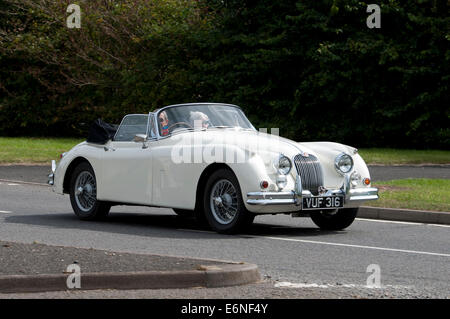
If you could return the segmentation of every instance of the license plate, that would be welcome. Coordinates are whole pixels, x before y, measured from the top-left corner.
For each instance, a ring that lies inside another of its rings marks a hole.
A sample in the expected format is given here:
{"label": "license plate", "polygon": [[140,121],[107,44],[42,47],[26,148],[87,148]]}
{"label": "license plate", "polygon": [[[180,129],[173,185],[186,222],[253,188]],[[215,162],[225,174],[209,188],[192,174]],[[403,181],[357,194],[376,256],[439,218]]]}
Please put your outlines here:
{"label": "license plate", "polygon": [[315,196],[311,197],[303,197],[302,202],[302,209],[305,210],[333,209],[338,208],[342,208],[344,203],[344,199],[343,196],[319,196],[313,197]]}

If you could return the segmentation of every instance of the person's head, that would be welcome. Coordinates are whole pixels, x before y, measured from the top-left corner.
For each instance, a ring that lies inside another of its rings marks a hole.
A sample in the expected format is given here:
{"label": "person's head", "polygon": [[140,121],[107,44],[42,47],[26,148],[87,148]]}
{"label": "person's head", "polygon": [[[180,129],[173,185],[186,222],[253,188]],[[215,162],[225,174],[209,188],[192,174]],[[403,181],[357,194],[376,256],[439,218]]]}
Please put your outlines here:
{"label": "person's head", "polygon": [[190,114],[190,120],[193,126],[195,127],[196,122],[200,122],[202,128],[208,128],[210,123],[209,120],[209,118],[205,113],[197,111],[198,112],[191,111]]}
{"label": "person's head", "polygon": [[163,136],[169,134],[168,125],[169,122],[167,114],[165,111],[161,111],[158,117],[158,120],[161,127],[161,131]]}

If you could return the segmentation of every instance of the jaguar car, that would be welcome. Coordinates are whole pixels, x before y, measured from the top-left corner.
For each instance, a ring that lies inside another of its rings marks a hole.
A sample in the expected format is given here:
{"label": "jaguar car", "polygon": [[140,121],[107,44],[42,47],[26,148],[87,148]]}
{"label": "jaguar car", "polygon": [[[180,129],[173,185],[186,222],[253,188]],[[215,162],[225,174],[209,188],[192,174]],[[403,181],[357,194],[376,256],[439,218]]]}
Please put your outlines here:
{"label": "jaguar car", "polygon": [[319,228],[329,230],[342,230],[352,224],[362,203],[378,199],[378,189],[372,187],[368,167],[354,147],[332,142],[298,142],[280,137],[278,129],[255,129],[239,106],[221,103],[189,103],[166,106],[146,114],[127,114],[118,126],[111,125],[98,119],[91,127],[87,139],[62,155],[58,162],[52,160],[52,171],[49,177],[49,183],[57,194],[69,194],[74,213],[82,220],[92,220],[106,217],[113,205],[126,205],[170,208],[177,214],[184,217],[194,217],[219,233],[234,233],[244,231],[253,221],[255,216],[267,214],[288,214],[294,217],[310,217]]}

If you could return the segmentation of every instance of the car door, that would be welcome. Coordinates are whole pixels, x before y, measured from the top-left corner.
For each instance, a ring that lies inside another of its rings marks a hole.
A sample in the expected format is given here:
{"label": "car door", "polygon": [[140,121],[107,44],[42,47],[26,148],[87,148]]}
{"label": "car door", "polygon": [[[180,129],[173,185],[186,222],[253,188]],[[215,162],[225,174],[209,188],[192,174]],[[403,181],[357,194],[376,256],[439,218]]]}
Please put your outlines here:
{"label": "car door", "polygon": [[133,140],[137,133],[148,137],[149,128],[153,123],[153,113],[147,114],[133,114],[125,116],[113,140],[105,145],[102,169],[102,192],[98,199],[121,203],[149,205],[152,199],[152,152],[149,141],[144,141],[137,142]]}

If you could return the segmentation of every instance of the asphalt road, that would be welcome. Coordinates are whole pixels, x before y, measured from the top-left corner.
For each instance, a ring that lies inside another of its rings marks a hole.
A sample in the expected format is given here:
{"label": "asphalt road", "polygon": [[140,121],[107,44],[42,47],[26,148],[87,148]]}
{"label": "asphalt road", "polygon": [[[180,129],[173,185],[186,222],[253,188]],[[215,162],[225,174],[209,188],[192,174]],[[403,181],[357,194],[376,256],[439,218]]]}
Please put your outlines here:
{"label": "asphalt road", "polygon": [[[391,297],[450,298],[450,227],[446,225],[427,225],[414,223],[362,220],[358,220],[345,231],[330,232],[320,231],[308,218],[294,218],[283,215],[257,217],[254,225],[246,234],[234,236],[221,235],[199,228],[192,221],[179,218],[167,209],[132,207],[114,207],[108,220],[101,222],[85,222],[77,220],[71,209],[68,196],[54,194],[49,187],[0,182],[0,240],[29,243],[34,241],[46,244],[100,249],[122,252],[145,253],[251,262],[258,265],[264,278],[262,283],[248,286],[213,289],[200,289],[153,291],[102,291],[40,294],[36,296],[56,297],[66,293],[68,297],[88,297],[213,298],[292,298],[324,297],[343,298]],[[366,288],[368,276],[372,274],[366,270],[372,264],[378,265],[380,270],[381,288]]]}

